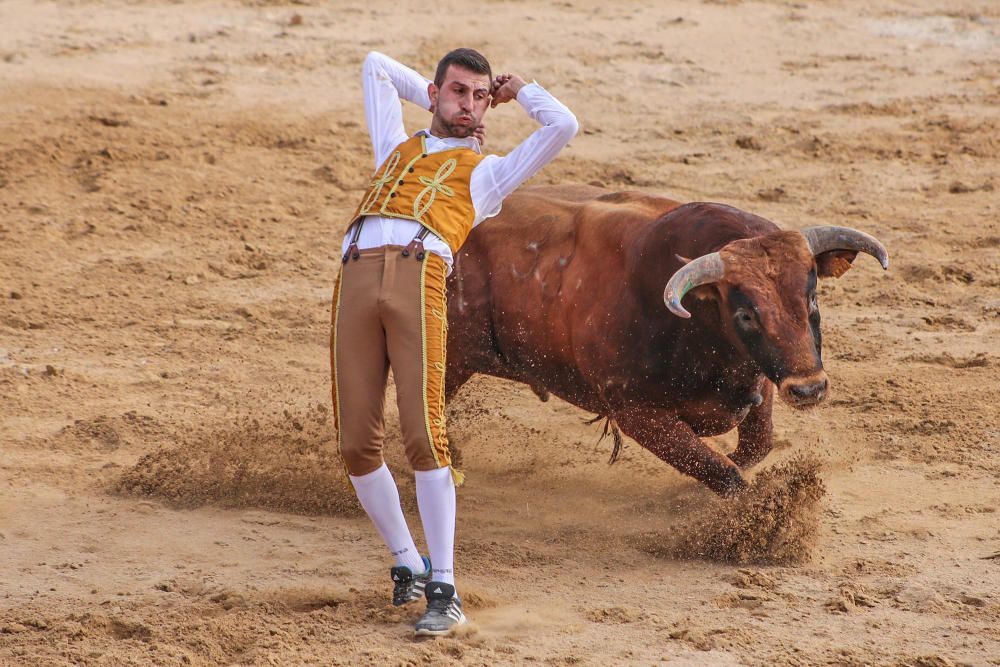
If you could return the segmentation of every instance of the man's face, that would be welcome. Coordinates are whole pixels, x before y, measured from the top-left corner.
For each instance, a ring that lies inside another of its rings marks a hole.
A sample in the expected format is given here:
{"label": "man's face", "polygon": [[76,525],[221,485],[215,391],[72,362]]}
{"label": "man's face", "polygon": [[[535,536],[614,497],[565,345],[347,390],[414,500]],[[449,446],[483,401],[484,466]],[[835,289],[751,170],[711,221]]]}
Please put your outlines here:
{"label": "man's face", "polygon": [[476,128],[480,125],[489,106],[491,81],[487,74],[479,74],[453,64],[447,69],[443,84],[439,89],[432,82],[427,89],[433,106],[434,124],[450,136],[462,138],[472,136]]}

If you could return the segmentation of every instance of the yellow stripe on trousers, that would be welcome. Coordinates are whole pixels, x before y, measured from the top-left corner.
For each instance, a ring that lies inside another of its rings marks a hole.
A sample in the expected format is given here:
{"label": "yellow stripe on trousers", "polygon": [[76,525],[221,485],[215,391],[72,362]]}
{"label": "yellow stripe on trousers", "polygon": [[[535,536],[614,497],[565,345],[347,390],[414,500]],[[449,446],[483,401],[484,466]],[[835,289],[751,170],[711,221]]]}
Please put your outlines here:
{"label": "yellow stripe on trousers", "polygon": [[[342,431],[340,427],[340,408],[337,370],[336,349],[336,335],[338,319],[340,314],[340,306],[341,284],[343,276],[343,266],[335,281],[332,300],[330,339],[331,384],[334,426],[337,433],[337,444],[343,462],[342,445]],[[345,460],[344,465],[345,471],[349,477],[350,473]]]}
{"label": "yellow stripe on trousers", "polygon": [[444,261],[433,253],[428,253],[421,268],[420,287],[423,369],[423,402],[428,441],[435,460],[439,467],[446,465],[450,466],[455,484],[459,487],[464,481],[465,475],[452,466],[447,436],[445,409],[445,384],[447,329],[447,306],[445,282],[447,269]]}

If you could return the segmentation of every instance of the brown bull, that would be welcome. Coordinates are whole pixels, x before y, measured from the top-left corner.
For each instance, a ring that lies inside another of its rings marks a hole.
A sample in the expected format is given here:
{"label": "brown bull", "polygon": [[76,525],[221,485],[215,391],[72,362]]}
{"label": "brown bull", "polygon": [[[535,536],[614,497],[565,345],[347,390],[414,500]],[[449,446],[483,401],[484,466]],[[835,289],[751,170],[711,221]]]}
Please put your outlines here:
{"label": "brown bull", "polygon": [[[889,261],[883,245],[867,234],[841,227],[816,227],[799,232],[783,231],[767,219],[727,206],[708,203],[685,204],[644,193],[611,193],[592,187],[527,187],[507,199],[501,214],[475,230],[457,257],[449,284],[447,395],[451,396],[476,372],[528,383],[543,400],[550,393],[604,418],[659,457],[719,493],[730,494],[747,487],[740,470],[760,462],[772,448],[772,403],[775,386],[783,401],[795,407],[813,406],[825,398],[828,382],[821,360],[820,317],[816,297],[817,278],[844,274],[859,251],[874,255],[885,269]],[[738,428],[738,446],[728,457],[699,440]]]}

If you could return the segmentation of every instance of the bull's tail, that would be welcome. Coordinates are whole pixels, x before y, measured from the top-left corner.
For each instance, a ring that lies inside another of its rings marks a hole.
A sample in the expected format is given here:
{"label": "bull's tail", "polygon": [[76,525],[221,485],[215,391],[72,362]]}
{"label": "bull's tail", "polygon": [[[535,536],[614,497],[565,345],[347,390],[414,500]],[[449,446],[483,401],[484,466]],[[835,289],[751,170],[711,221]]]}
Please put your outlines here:
{"label": "bull's tail", "polygon": [[590,425],[598,422],[602,419],[606,419],[601,436],[595,444],[595,449],[610,433],[613,441],[613,448],[608,463],[612,464],[616,462],[623,446],[623,439],[619,428],[615,419],[611,416],[598,415],[594,418],[589,420],[585,420],[585,424]]}

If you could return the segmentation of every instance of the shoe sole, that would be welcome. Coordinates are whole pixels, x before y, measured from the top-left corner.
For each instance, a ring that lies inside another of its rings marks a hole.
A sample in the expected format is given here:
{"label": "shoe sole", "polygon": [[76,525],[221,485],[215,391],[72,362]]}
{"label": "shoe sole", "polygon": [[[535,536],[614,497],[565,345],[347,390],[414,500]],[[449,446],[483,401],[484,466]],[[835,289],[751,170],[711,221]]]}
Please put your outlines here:
{"label": "shoe sole", "polygon": [[416,637],[431,636],[435,637],[448,635],[458,627],[467,624],[467,618],[463,615],[462,619],[447,629],[443,630],[415,629],[414,634]]}
{"label": "shoe sole", "polygon": [[424,595],[422,591],[420,594],[398,603],[394,599],[392,602],[393,606],[400,607],[411,603],[420,600],[424,599]]}
{"label": "shoe sole", "polygon": [[392,603],[393,606],[398,607],[404,606],[420,599],[422,598],[412,598],[414,599],[404,601],[398,603],[394,601]]}

